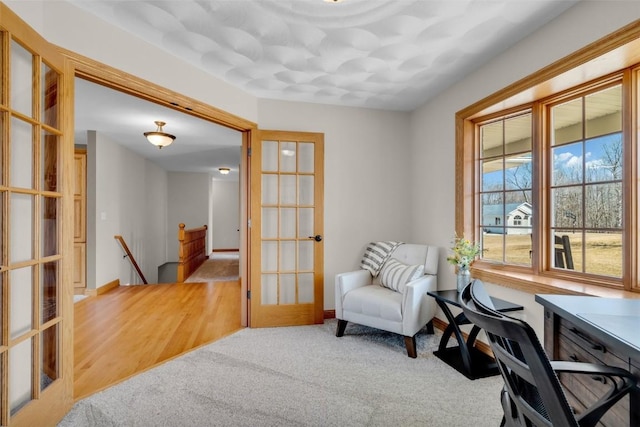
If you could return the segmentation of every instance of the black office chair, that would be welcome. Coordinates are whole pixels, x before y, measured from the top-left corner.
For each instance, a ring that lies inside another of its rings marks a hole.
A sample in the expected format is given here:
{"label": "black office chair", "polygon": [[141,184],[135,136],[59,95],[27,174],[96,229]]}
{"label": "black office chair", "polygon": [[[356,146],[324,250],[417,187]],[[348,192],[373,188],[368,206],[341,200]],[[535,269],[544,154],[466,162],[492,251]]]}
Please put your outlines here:
{"label": "black office chair", "polygon": [[[459,299],[465,315],[472,323],[485,330],[505,384],[500,396],[504,414],[501,426],[523,426],[588,427],[595,426],[606,412],[635,386],[636,382],[629,372],[619,368],[603,365],[575,362],[550,362],[533,329],[525,322],[494,310],[492,303],[481,281],[475,280],[463,290]],[[574,414],[567,400],[557,376],[558,372],[604,376],[612,386],[608,393],[589,408],[579,415]]]}

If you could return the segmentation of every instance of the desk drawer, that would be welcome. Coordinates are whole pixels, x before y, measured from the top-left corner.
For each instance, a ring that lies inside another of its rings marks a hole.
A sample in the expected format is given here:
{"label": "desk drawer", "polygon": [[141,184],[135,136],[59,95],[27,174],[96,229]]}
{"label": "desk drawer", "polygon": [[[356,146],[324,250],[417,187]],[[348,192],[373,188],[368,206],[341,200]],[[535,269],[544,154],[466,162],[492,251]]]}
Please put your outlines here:
{"label": "desk drawer", "polygon": [[[567,388],[563,383],[564,391],[565,395],[568,401],[570,406],[576,414],[580,414],[584,412],[586,408],[579,399],[572,394],[569,388]],[[596,427],[603,427],[603,423],[599,423]]]}
{"label": "desk drawer", "polygon": [[[599,363],[629,369],[628,358],[619,356],[615,353],[603,343],[596,338],[585,332],[579,329],[571,323],[561,318],[559,332],[559,344],[566,340],[573,342],[581,351],[581,353],[590,355],[592,357],[588,361],[595,363]],[[562,359],[565,360],[573,360],[573,358]],[[585,358],[578,361],[587,361]]]}
{"label": "desk drawer", "polygon": [[[579,406],[588,407],[593,404],[608,391],[611,386],[609,379],[599,376],[571,374],[560,374],[559,377],[566,391],[570,391],[571,395],[581,404],[574,409],[579,413]],[[570,360],[578,362],[582,362],[602,364],[602,362],[569,339],[559,339],[559,355],[561,360]],[[602,418],[600,426],[629,426],[629,397],[627,396],[614,405]],[[628,364],[625,368],[623,361],[610,353],[607,359],[611,361],[610,365],[621,367],[628,369]],[[576,402],[571,401],[572,405]]]}
{"label": "desk drawer", "polygon": [[[600,364],[629,369],[628,361],[611,352],[609,348],[597,339],[574,326],[571,322],[561,319],[559,329],[558,352],[558,359]],[[566,389],[571,390],[572,395],[584,406],[590,406],[606,393],[610,386],[607,379],[600,377],[592,377],[588,375],[566,375],[560,375],[561,382]],[[600,425],[607,426],[629,426],[629,397],[625,397],[610,409],[603,417]],[[607,384],[601,382],[607,380]]]}

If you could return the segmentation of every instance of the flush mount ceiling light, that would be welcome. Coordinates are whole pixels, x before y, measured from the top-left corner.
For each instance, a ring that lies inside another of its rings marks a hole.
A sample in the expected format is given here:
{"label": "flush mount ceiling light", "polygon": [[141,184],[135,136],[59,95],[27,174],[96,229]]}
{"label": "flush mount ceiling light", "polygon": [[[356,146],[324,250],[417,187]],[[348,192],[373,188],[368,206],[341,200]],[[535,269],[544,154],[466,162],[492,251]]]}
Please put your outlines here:
{"label": "flush mount ceiling light", "polygon": [[223,175],[226,175],[230,173],[230,168],[222,167],[220,168],[219,169],[219,173]]}
{"label": "flush mount ceiling light", "polygon": [[154,121],[157,126],[156,131],[144,132],[144,135],[150,143],[156,146],[160,149],[171,144],[175,140],[176,136],[163,132],[162,128],[167,124],[162,121]]}

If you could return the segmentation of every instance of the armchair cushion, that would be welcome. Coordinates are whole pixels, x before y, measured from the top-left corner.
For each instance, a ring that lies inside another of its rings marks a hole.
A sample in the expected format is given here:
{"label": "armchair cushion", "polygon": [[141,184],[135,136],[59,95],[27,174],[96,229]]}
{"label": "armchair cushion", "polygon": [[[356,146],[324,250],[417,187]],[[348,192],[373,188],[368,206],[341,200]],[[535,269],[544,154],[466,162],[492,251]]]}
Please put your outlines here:
{"label": "armchair cushion", "polygon": [[405,289],[406,284],[422,276],[424,271],[424,264],[414,265],[407,265],[393,258],[389,258],[385,263],[380,273],[380,284],[383,286],[398,292],[403,293]]}
{"label": "armchair cushion", "polygon": [[347,294],[344,299],[344,310],[352,313],[357,317],[364,317],[374,319],[380,319],[366,325],[379,328],[386,322],[390,322],[396,325],[396,328],[401,328],[402,322],[402,305],[403,295],[377,285],[371,285],[355,289]]}
{"label": "armchair cushion", "polygon": [[361,261],[360,268],[367,270],[371,273],[372,277],[377,277],[386,260],[388,259],[391,254],[401,243],[392,241],[385,241],[381,242],[370,242],[365,249],[365,251]]}

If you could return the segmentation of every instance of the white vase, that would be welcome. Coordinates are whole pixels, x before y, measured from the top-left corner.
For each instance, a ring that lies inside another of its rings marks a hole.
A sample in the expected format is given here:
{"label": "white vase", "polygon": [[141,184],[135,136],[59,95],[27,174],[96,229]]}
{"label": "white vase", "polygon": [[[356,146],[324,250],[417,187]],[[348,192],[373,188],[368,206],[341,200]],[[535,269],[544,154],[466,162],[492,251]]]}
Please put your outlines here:
{"label": "white vase", "polygon": [[460,268],[458,269],[457,278],[457,291],[460,292],[471,282],[471,278],[469,269],[465,268]]}

